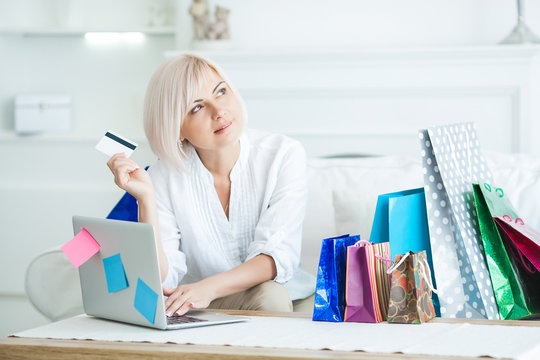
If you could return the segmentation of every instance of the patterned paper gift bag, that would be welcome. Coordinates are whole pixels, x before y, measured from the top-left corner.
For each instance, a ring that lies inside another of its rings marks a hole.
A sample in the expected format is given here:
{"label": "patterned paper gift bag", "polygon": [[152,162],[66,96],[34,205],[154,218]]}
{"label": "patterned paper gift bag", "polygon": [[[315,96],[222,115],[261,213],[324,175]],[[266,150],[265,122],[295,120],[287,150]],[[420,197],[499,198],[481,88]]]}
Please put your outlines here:
{"label": "patterned paper gift bag", "polygon": [[435,311],[432,300],[432,292],[437,292],[432,283],[430,267],[427,261],[425,250],[417,253],[409,252],[403,255],[397,255],[393,266],[387,270],[391,275],[391,281],[390,296],[388,310],[388,323],[412,323],[414,324],[426,322],[435,317]]}
{"label": "patterned paper gift bag", "polygon": [[392,261],[389,257],[390,251],[390,246],[388,242],[375,244],[365,240],[361,240],[354,245],[347,247],[347,267],[345,292],[346,306],[344,316],[344,321],[349,322],[367,322],[374,323],[386,320],[390,285],[390,278],[387,272],[389,265]]}
{"label": "patterned paper gift bag", "polygon": [[498,319],[498,310],[486,263],[472,192],[472,183],[490,182],[492,177],[481,152],[474,124],[470,123],[462,123],[420,130],[419,134],[422,151],[427,211],[435,279],[437,284],[441,315],[443,317],[480,318]]}

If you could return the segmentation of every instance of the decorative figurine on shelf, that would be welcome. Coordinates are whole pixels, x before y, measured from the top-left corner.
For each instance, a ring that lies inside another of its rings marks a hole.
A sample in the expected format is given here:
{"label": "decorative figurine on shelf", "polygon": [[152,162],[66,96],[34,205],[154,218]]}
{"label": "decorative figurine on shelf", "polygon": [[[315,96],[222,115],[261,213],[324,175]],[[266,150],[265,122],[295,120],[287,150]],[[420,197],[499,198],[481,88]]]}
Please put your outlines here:
{"label": "decorative figurine on shelf", "polygon": [[193,37],[194,41],[199,41],[204,40],[208,38],[209,14],[209,10],[208,5],[206,0],[194,0],[190,7],[189,12],[193,19]]}
{"label": "decorative figurine on shelf", "polygon": [[230,39],[229,27],[228,20],[230,10],[224,7],[216,6],[215,11],[215,21],[210,27],[208,32],[208,36],[210,40],[226,40]]}
{"label": "decorative figurine on shelf", "polygon": [[230,12],[230,10],[224,7],[216,6],[215,11],[215,20],[212,22],[209,21],[209,9],[206,0],[193,0],[189,10],[193,20],[193,36],[192,47],[196,50],[221,50],[231,48],[230,34],[228,21]]}
{"label": "decorative figurine on shelf", "polygon": [[526,24],[524,17],[523,4],[523,0],[517,0],[517,23],[512,31],[500,44],[513,44],[536,43],[540,43],[540,38],[534,34]]}

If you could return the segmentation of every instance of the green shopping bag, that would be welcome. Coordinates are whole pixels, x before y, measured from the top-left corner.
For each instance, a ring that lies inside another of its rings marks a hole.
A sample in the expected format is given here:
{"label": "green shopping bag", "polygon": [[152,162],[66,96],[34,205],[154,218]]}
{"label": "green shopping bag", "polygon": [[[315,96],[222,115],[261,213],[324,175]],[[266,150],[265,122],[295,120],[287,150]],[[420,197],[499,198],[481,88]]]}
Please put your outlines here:
{"label": "green shopping bag", "polygon": [[504,191],[500,188],[493,188],[487,182],[481,186],[473,183],[473,190],[478,219],[488,268],[494,291],[495,298],[498,306],[501,319],[519,319],[532,314],[531,307],[526,300],[530,298],[526,293],[527,289],[520,279],[520,267],[508,254],[493,217],[508,215],[515,219],[517,215],[510,202],[504,195]]}

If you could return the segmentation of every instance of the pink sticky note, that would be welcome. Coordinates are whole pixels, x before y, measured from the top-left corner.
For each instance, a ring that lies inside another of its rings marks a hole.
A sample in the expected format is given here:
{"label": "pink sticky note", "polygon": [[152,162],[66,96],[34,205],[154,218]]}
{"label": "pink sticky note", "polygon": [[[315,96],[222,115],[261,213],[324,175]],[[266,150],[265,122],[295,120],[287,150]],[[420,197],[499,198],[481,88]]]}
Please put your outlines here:
{"label": "pink sticky note", "polygon": [[84,263],[100,250],[100,246],[86,229],[82,228],[80,232],[71,240],[65,244],[61,248],[62,250],[68,258],[75,268],[77,268]]}

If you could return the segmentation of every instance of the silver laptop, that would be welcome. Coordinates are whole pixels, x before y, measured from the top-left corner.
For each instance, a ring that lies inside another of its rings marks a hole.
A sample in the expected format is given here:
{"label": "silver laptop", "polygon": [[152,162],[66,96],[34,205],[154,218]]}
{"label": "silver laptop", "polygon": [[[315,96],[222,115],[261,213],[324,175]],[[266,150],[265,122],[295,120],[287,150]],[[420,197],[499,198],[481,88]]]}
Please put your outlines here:
{"label": "silver laptop", "polygon": [[[154,235],[153,226],[149,224],[79,216],[73,216],[73,224],[74,234],[79,233],[84,227],[100,245],[100,251],[79,267],[79,271],[83,302],[85,312],[89,315],[139,325],[162,329],[177,329],[231,323],[250,320],[246,317],[195,310],[191,310],[183,316],[166,316],[158,263],[157,251]],[[103,259],[116,255],[120,253],[120,258],[123,265],[127,287],[117,291],[109,292]],[[146,286],[140,287],[147,292],[142,291],[137,295],[144,294],[152,296],[138,296],[137,305],[135,300],[136,290],[141,280]],[[152,319],[153,304],[155,304],[155,313]],[[157,305],[155,301],[155,294],[157,294]]]}

